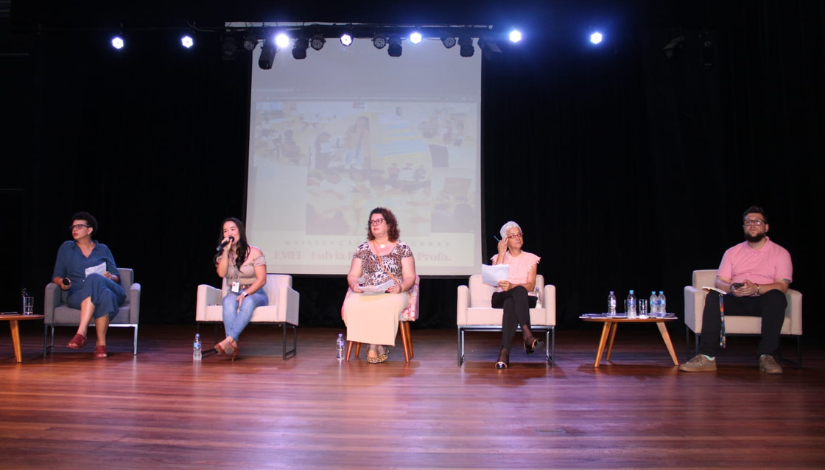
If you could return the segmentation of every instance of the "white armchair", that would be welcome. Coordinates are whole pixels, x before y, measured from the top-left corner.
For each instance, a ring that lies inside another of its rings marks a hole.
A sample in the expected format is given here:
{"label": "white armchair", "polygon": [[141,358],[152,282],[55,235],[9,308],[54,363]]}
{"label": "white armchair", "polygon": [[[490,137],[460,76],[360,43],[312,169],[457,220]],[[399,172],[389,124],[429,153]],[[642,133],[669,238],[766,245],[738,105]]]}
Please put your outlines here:
{"label": "white armchair", "polygon": [[[464,358],[464,335],[466,331],[501,331],[503,309],[491,308],[491,297],[496,288],[482,283],[481,275],[472,275],[469,280],[469,286],[458,286],[457,311],[458,345],[458,365],[462,365]],[[531,328],[533,332],[545,331],[545,358],[555,366],[556,289],[554,285],[545,285],[543,275],[536,275],[536,285],[539,289],[541,308],[534,308],[530,310]]]}
{"label": "white armchair", "polygon": [[[288,275],[274,274],[267,274],[267,283],[262,287],[269,300],[269,305],[255,308],[250,323],[267,323],[283,327],[283,360],[297,354],[297,327],[299,323],[299,293],[292,288],[292,277]],[[222,299],[227,291],[225,279],[220,290],[209,285],[198,285],[196,309],[196,322],[201,323],[222,323]],[[287,328],[292,328],[292,349],[287,352]]]}
{"label": "white armchair", "polygon": [[[690,331],[694,331],[695,339],[695,347],[698,351],[699,339],[702,329],[702,316],[707,292],[702,287],[715,285],[717,270],[697,270],[693,272],[692,285],[684,287],[686,338],[687,351],[690,358]],[[801,368],[802,305],[802,293],[789,288],[786,293],[787,303],[784,322],[781,331],[781,335],[797,337],[797,366]],[[725,316],[725,335],[761,335],[761,318],[753,316]]]}

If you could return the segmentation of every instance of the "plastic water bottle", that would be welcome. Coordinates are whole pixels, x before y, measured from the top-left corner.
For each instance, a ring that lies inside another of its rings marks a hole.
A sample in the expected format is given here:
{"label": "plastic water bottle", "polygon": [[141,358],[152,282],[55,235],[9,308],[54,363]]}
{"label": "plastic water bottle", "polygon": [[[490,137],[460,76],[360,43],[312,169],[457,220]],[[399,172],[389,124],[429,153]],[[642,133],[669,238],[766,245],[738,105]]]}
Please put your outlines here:
{"label": "plastic water bottle", "polygon": [[650,310],[649,312],[651,317],[657,317],[659,313],[660,309],[659,297],[656,295],[655,291],[652,291],[649,301],[649,306]]}
{"label": "plastic water bottle", "polygon": [[634,290],[630,290],[627,299],[627,319],[633,319],[637,318],[637,310],[636,297],[634,293]]}
{"label": "plastic water bottle", "polygon": [[662,317],[668,316],[667,315],[666,299],[664,294],[663,291],[659,291],[659,315]]}
{"label": "plastic water bottle", "polygon": [[607,306],[608,308],[607,312],[608,316],[616,316],[617,299],[614,293],[614,291],[610,291],[607,302]]}
{"label": "plastic water bottle", "polygon": [[344,343],[343,334],[339,332],[338,337],[336,343],[336,359],[340,361],[344,359]]}
{"label": "plastic water bottle", "polygon": [[538,286],[536,286],[534,290],[534,293],[537,299],[535,308],[542,308],[541,299],[541,292]]}
{"label": "plastic water bottle", "polygon": [[193,344],[193,361],[200,361],[202,358],[202,346],[199,334],[196,334],[194,343]]}

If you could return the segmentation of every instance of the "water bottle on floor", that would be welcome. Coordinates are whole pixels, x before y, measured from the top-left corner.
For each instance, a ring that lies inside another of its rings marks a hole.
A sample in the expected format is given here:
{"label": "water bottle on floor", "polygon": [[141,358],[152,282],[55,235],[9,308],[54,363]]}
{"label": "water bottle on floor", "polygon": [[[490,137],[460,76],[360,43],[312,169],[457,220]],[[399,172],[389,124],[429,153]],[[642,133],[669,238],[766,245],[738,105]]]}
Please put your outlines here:
{"label": "water bottle on floor", "polygon": [[617,299],[614,293],[614,291],[610,291],[608,298],[607,305],[608,309],[607,310],[607,316],[611,316],[611,317],[616,315]]}
{"label": "water bottle on floor", "polygon": [[634,293],[634,290],[630,290],[627,300],[627,319],[633,319],[637,318],[637,312],[636,297]]}
{"label": "water bottle on floor", "polygon": [[193,361],[200,361],[202,358],[202,345],[199,334],[196,334],[194,343],[193,344]]}
{"label": "water bottle on floor", "polygon": [[339,333],[338,336],[336,343],[336,359],[340,361],[340,360],[344,359],[344,343],[343,334]]}

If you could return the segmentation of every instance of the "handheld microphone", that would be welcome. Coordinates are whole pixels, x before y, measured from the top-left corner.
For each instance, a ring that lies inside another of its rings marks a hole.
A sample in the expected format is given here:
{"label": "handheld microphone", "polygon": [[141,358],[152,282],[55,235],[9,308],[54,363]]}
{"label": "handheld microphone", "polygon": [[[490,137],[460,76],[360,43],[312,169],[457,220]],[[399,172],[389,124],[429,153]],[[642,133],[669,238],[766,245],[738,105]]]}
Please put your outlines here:
{"label": "handheld microphone", "polygon": [[217,247],[216,251],[221,251],[226,245],[231,243],[234,242],[234,238],[233,237],[229,237],[228,240],[224,241]]}
{"label": "handheld microphone", "polygon": [[64,277],[61,282],[64,286],[68,286],[70,283],[69,279]]}

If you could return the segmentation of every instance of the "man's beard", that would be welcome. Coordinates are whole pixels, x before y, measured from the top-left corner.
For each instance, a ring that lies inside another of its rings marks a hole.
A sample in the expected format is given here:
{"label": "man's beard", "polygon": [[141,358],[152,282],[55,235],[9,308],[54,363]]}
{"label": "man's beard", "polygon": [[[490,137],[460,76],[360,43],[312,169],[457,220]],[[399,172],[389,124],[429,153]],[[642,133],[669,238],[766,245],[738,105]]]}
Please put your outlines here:
{"label": "man's beard", "polygon": [[746,241],[754,243],[759,242],[765,238],[767,234],[763,232],[756,235],[751,235],[747,233],[745,235]]}

